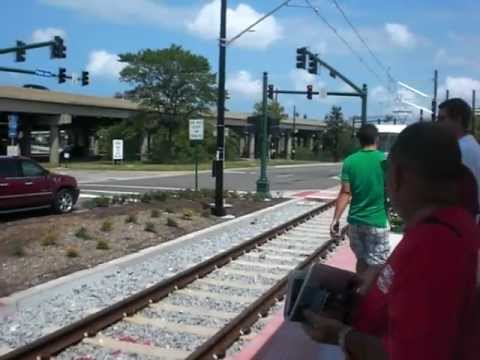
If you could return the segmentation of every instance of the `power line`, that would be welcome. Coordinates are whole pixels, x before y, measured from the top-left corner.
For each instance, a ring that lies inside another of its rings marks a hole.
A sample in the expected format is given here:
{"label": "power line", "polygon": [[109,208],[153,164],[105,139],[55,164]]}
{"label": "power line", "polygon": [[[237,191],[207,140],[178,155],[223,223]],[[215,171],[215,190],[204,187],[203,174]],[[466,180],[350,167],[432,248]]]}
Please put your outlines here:
{"label": "power line", "polygon": [[338,2],[337,0],[330,0],[336,7],[342,15],[345,20],[349,25],[353,31],[366,48],[367,50],[374,59],[379,66],[384,70],[390,82],[395,82],[395,80],[391,75],[388,67],[386,67],[376,54],[373,51],[354,25],[350,20],[345,12]]}
{"label": "power line", "polygon": [[316,7],[314,7],[310,0],[304,0],[307,4],[322,21],[333,31],[338,38],[342,41],[364,66],[368,71],[376,77],[379,81],[383,83],[384,81],[377,72],[373,70],[363,58],[352,46],[344,37],[340,35],[336,28],[328,22],[328,21],[320,12]]}

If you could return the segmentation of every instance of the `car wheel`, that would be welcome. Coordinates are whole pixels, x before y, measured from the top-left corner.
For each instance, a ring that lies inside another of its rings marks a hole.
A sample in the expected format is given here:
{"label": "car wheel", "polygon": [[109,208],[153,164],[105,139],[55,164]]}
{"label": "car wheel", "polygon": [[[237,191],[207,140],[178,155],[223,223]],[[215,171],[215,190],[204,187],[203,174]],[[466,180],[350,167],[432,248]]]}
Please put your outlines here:
{"label": "car wheel", "polygon": [[56,194],[53,205],[55,212],[60,213],[67,213],[71,211],[72,211],[74,204],[74,192],[68,189],[62,189]]}

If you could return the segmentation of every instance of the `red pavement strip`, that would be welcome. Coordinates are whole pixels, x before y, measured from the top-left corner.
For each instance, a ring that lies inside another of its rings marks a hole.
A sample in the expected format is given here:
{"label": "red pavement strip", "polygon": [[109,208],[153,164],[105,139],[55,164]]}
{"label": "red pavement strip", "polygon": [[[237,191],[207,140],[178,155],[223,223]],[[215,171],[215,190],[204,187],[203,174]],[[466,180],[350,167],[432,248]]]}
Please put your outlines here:
{"label": "red pavement strip", "polygon": [[[235,356],[230,358],[230,360],[290,360],[305,359],[328,360],[340,360],[345,359],[339,347],[316,343],[306,336],[299,324],[290,322],[285,322],[283,318],[283,309],[273,316],[273,318],[265,327],[254,339],[244,346],[241,352]],[[334,255],[326,261],[326,264],[347,270],[354,271],[355,267],[355,258],[346,241],[338,247]]]}

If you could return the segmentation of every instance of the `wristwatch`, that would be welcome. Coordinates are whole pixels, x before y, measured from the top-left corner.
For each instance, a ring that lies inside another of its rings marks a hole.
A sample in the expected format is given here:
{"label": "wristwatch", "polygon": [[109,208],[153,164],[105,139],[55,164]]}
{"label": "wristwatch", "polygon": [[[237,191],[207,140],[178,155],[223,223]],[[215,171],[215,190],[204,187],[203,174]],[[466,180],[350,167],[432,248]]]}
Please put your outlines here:
{"label": "wristwatch", "polygon": [[340,331],[338,335],[338,343],[340,347],[345,354],[347,354],[346,342],[346,338],[348,334],[352,331],[353,331],[353,328],[348,326],[344,326]]}

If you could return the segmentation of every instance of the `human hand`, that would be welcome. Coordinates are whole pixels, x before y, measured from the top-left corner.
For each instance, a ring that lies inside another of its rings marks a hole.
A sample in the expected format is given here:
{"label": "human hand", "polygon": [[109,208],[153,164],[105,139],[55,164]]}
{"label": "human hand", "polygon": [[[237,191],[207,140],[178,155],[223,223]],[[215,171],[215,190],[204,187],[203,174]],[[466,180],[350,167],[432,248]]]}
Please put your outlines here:
{"label": "human hand", "polygon": [[317,314],[309,310],[305,310],[303,314],[306,320],[306,321],[302,326],[304,330],[310,337],[312,339],[318,342],[336,345],[338,344],[338,340],[339,334],[341,330],[345,325],[339,321],[334,319]]}
{"label": "human hand", "polygon": [[331,224],[330,227],[330,234],[332,238],[336,238],[339,237],[340,233],[340,225],[338,220],[334,219]]}

